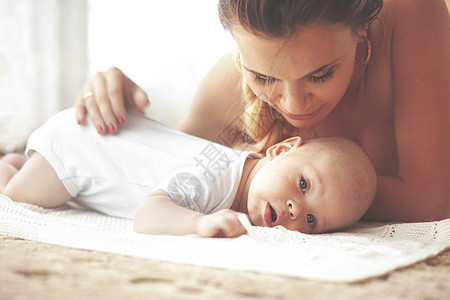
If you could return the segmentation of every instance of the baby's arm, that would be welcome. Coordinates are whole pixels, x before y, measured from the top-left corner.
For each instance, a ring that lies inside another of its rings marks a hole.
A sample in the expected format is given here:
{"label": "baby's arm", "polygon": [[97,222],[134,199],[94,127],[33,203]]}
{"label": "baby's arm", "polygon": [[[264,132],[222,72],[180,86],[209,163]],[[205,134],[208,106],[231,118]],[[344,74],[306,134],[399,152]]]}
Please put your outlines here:
{"label": "baby's arm", "polygon": [[139,233],[152,234],[182,235],[189,234],[197,234],[203,237],[235,237],[244,234],[246,231],[238,219],[239,212],[231,210],[222,210],[212,214],[208,215],[191,210],[178,205],[172,201],[168,194],[161,190],[157,190],[148,196],[140,203],[135,211],[133,225],[135,231]]}

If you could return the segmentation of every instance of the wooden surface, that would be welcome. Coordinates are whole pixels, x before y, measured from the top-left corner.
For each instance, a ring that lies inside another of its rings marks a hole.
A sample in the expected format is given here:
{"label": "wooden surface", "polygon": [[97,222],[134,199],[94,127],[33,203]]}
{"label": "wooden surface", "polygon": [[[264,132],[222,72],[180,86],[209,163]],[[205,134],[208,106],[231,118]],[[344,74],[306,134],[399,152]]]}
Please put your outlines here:
{"label": "wooden surface", "polygon": [[127,257],[119,255],[74,249],[0,236],[0,299],[181,299],[450,299],[450,248],[433,258],[393,272],[385,276],[351,284],[341,284],[308,280],[304,279],[261,273],[226,270]]}

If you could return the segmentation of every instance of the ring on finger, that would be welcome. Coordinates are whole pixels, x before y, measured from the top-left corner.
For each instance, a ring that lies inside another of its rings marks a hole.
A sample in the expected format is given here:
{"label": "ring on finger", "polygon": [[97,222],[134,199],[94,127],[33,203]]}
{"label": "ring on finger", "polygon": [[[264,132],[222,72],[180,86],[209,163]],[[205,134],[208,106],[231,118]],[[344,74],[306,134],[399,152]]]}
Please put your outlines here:
{"label": "ring on finger", "polygon": [[91,92],[90,91],[85,93],[84,92],[83,99],[86,100],[91,97],[95,97],[95,95]]}

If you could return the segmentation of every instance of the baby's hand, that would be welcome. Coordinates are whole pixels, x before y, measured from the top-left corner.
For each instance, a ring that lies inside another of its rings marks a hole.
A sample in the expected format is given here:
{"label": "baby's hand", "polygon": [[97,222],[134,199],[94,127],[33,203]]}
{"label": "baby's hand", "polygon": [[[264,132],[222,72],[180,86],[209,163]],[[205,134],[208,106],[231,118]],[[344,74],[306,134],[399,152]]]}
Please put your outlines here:
{"label": "baby's hand", "polygon": [[242,235],[246,233],[245,229],[239,220],[238,217],[241,213],[229,209],[225,209],[209,215],[205,215],[201,217],[197,225],[197,234],[203,237],[222,237],[231,238],[236,237]]}

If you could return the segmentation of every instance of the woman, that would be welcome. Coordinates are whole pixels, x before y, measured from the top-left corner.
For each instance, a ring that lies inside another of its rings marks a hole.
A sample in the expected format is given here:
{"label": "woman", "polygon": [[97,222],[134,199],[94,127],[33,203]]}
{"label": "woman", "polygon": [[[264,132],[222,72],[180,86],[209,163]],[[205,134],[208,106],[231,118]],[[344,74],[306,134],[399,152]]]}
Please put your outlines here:
{"label": "woman", "polygon": [[[450,185],[446,183],[450,175],[450,27],[448,11],[444,1],[400,0],[356,0],[350,1],[290,0],[220,0],[219,13],[223,26],[230,31],[237,43],[237,53],[224,56],[212,69],[199,86],[191,111],[179,128],[185,132],[218,142],[235,145],[250,141],[261,151],[286,137],[299,134],[305,138],[332,136],[343,136],[360,144],[374,163],[379,178],[376,200],[364,218],[379,221],[431,221],[450,217]],[[119,70],[114,68],[104,73],[97,73],[91,81],[87,82],[76,104],[76,118],[83,125],[86,111],[90,114],[100,133],[115,133],[126,117],[126,108],[139,108],[148,103],[145,93]]]}

